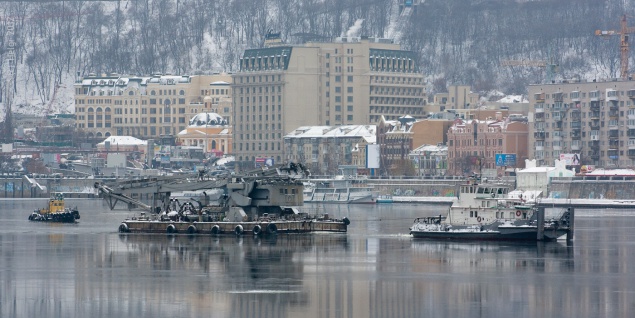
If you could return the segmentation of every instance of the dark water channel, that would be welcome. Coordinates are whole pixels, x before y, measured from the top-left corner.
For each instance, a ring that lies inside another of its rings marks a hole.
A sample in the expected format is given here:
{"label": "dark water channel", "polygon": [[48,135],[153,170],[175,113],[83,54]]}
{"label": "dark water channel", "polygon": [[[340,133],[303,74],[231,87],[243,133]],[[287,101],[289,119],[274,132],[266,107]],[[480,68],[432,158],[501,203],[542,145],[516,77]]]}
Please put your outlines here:
{"label": "dark water channel", "polygon": [[575,241],[569,245],[564,242],[522,244],[510,243],[466,243],[414,240],[407,234],[414,217],[438,215],[444,206],[406,204],[325,206],[333,217],[348,216],[352,221],[348,234],[280,235],[274,238],[235,237],[140,235],[121,235],[116,232],[119,222],[134,213],[124,210],[111,211],[100,199],[71,200],[66,204],[77,205],[81,213],[80,223],[73,225],[31,223],[26,219],[31,211],[45,205],[45,200],[0,200],[0,317],[369,317],[635,317],[635,210],[577,210]]}

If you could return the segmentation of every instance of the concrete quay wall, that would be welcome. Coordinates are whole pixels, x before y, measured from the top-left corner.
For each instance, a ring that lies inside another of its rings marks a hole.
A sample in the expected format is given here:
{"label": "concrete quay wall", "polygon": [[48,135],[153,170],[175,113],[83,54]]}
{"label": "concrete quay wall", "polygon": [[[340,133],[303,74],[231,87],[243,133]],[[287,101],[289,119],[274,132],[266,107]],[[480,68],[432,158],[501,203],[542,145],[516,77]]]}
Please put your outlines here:
{"label": "concrete quay wall", "polygon": [[596,199],[619,200],[635,200],[635,180],[609,178],[611,179],[597,179],[575,178],[573,179],[557,179],[551,180],[549,187],[549,197],[559,199],[565,198],[570,199]]}

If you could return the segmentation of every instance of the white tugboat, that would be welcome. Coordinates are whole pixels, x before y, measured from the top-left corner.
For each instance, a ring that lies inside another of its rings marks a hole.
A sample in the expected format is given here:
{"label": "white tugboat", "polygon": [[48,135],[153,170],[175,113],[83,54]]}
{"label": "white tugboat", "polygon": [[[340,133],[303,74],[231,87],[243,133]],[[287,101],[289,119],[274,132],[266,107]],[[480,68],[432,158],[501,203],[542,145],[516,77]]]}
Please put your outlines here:
{"label": "white tugboat", "polygon": [[451,239],[460,240],[486,240],[551,241],[566,235],[568,240],[573,237],[573,208],[565,209],[558,217],[545,220],[544,215],[544,209],[532,204],[528,204],[521,199],[512,199],[508,198],[510,187],[504,184],[479,184],[475,182],[468,181],[468,183],[460,186],[458,202],[451,206],[447,214],[431,217],[417,218],[410,229],[410,234],[415,238]]}

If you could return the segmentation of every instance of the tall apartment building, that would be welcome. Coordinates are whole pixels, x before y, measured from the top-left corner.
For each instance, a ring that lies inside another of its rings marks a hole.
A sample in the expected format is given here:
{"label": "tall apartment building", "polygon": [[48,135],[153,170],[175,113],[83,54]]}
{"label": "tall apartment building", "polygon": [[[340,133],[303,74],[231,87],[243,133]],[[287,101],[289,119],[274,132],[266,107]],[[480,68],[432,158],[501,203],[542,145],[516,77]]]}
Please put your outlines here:
{"label": "tall apartment building", "polygon": [[619,80],[605,82],[571,82],[534,85],[528,87],[530,102],[530,143],[529,156],[536,159],[538,165],[554,165],[554,161],[562,156],[572,157],[577,154],[580,159],[579,165],[595,165],[603,167],[635,167],[635,81],[625,81]]}
{"label": "tall apartment building", "polygon": [[500,117],[487,120],[465,120],[457,119],[448,131],[448,173],[452,175],[468,175],[474,173],[482,174],[486,169],[492,171],[496,169],[500,175],[505,167],[499,166],[495,162],[496,154],[516,154],[516,166],[506,168],[524,168],[524,159],[528,159],[528,122],[522,118],[504,118]]}
{"label": "tall apartment building", "polygon": [[99,141],[110,136],[133,136],[141,139],[156,138],[162,135],[175,135],[186,128],[190,119],[200,112],[215,112],[231,121],[231,76],[226,74],[186,76],[160,75],[145,77],[123,76],[115,74],[99,76],[93,74],[75,81],[75,100],[76,128],[84,130],[88,137]]}
{"label": "tall apartment building", "polygon": [[278,163],[284,157],[283,136],[301,126],[371,124],[379,122],[382,115],[388,119],[395,119],[404,115],[424,117],[423,107],[425,103],[424,79],[417,66],[414,53],[400,50],[400,46],[384,39],[364,38],[340,38],[333,43],[308,43],[303,46],[279,46],[246,50],[240,60],[240,71],[233,75],[234,129],[234,151],[237,160],[247,165],[259,158],[274,158]]}

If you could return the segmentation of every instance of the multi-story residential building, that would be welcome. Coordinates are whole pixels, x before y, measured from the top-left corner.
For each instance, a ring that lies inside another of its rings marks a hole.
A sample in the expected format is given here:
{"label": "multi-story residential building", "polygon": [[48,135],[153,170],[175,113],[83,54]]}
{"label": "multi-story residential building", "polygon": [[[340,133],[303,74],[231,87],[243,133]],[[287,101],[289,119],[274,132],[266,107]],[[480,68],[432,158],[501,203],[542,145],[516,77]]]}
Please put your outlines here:
{"label": "multi-story residential building", "polygon": [[99,141],[109,136],[132,136],[144,139],[158,137],[162,135],[174,135],[185,128],[192,117],[200,112],[216,110],[218,114],[226,114],[229,119],[231,115],[231,76],[224,74],[187,76],[159,75],[147,77],[122,76],[115,74],[99,76],[92,74],[75,82],[75,102],[76,128],[85,131],[88,137]]}
{"label": "multi-story residential building", "polygon": [[479,97],[478,93],[473,93],[470,86],[458,85],[452,85],[447,87],[449,92],[442,93],[438,93],[434,95],[434,105],[439,107],[439,111],[450,109],[472,109],[478,106]]}
{"label": "multi-story residential building", "polygon": [[[499,116],[491,120],[457,120],[448,132],[448,173],[452,175],[469,175],[474,173],[481,174],[486,169],[491,171],[497,170],[498,174],[502,174],[504,168],[524,168],[524,160],[528,158],[528,124],[524,118],[503,118]],[[516,161],[516,167],[504,167],[496,164],[496,154],[508,154],[515,155]]]}
{"label": "multi-story residential building", "polygon": [[529,86],[530,112],[530,143],[529,156],[536,159],[538,165],[554,165],[554,159],[574,157],[580,159],[576,165],[594,165],[602,167],[635,167],[635,81],[616,80],[605,82],[569,82],[535,85]]}
{"label": "multi-story residential building", "polygon": [[409,154],[413,148],[413,134],[411,130],[416,119],[410,116],[404,116],[396,120],[386,120],[383,118],[378,126],[377,135],[377,142],[380,146],[380,175],[388,175],[395,173],[402,174],[403,170],[401,168],[406,164],[405,160],[409,159]]}
{"label": "multi-story residential building", "polygon": [[305,164],[313,173],[332,174],[338,172],[339,166],[346,165],[354,165],[360,169],[365,169],[366,157],[366,145],[375,144],[376,140],[376,125],[344,125],[342,126],[305,126],[297,128],[290,133],[284,136],[285,160],[291,162],[297,162]]}
{"label": "multi-story residential building", "polygon": [[334,42],[324,43],[308,43],[302,46],[280,46],[246,50],[240,60],[240,71],[233,75],[234,147],[236,159],[249,165],[258,158],[273,158],[278,162],[288,154],[283,154],[282,137],[298,127],[319,125],[330,126],[334,125],[373,124],[379,122],[381,116],[392,120],[404,115],[424,118],[423,106],[426,102],[423,75],[418,70],[414,52],[400,50],[400,46],[384,39],[364,38],[340,38]]}

